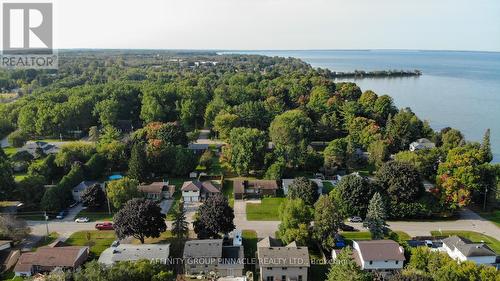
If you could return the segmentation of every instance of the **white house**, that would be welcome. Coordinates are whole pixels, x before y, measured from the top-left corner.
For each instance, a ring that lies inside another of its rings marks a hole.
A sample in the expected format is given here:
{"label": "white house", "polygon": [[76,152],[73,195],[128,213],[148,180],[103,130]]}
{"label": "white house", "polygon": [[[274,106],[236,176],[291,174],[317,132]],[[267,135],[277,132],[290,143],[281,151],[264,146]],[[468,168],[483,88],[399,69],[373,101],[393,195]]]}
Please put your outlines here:
{"label": "white house", "polygon": [[103,251],[100,256],[98,261],[103,264],[111,265],[117,262],[124,261],[136,261],[145,259],[153,262],[165,264],[169,258],[169,254],[170,244],[137,244],[139,245],[131,244],[121,244],[116,247],[110,247]]}
{"label": "white house", "polygon": [[[405,260],[404,249],[399,244],[392,240],[368,240],[366,241],[353,241],[353,257],[357,264],[364,270],[390,271],[402,269]],[[336,259],[338,253],[334,250],[332,253],[332,259]]]}
{"label": "white house", "polygon": [[492,250],[484,243],[473,243],[467,239],[456,236],[452,236],[443,240],[443,250],[452,258],[459,261],[472,261],[478,264],[492,264],[496,262],[496,253]]}
{"label": "white house", "polygon": [[81,200],[81,193],[87,189],[88,188],[96,184],[98,184],[102,189],[103,187],[104,186],[100,183],[96,181],[82,181],[82,182],[73,188],[72,192],[73,198],[75,202],[80,202]]}
{"label": "white house", "polygon": [[197,202],[206,199],[211,196],[217,193],[221,193],[219,189],[213,185],[211,181],[207,181],[201,182],[197,180],[189,181],[184,182],[181,189],[184,202]]}
{"label": "white house", "polygon": [[425,138],[421,138],[411,143],[408,150],[413,151],[427,149],[431,149],[435,147],[435,144],[429,140]]}

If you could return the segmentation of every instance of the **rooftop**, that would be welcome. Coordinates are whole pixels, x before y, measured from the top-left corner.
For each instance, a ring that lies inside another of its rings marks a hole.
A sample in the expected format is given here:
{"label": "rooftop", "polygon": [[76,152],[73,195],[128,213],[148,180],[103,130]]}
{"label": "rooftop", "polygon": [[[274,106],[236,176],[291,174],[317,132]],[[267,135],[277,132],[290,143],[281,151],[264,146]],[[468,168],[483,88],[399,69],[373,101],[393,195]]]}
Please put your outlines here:
{"label": "rooftop", "polygon": [[449,248],[453,250],[455,247],[459,251],[465,256],[467,257],[490,256],[496,256],[496,253],[485,244],[483,243],[474,243],[467,239],[457,236],[452,236],[443,240],[443,244],[444,244]]}
{"label": "rooftop", "polygon": [[99,258],[99,262],[105,264],[112,264],[116,262],[123,261],[135,261],[143,259],[151,260],[154,259],[165,259],[169,257],[169,252],[170,244],[141,244],[137,245],[131,244],[120,244],[119,246],[107,248],[105,251],[103,251]]}
{"label": "rooftop", "polygon": [[359,249],[359,254],[362,259],[366,261],[394,260],[405,261],[404,252],[401,246],[396,242],[392,240],[368,240],[366,241],[353,241],[358,245]]}

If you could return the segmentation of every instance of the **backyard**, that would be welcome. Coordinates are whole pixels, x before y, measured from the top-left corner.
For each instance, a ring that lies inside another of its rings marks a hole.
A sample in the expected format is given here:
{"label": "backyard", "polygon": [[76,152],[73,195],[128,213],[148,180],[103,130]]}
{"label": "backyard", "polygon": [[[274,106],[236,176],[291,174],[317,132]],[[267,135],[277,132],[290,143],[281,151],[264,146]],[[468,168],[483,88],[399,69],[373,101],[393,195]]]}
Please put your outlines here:
{"label": "backyard", "polygon": [[246,208],[247,220],[252,221],[279,221],[279,208],[286,198],[276,197],[278,198],[262,198],[261,203],[247,203]]}
{"label": "backyard", "polygon": [[181,192],[181,188],[184,181],[188,181],[190,179],[182,178],[171,178],[173,179],[169,179],[169,184],[171,184],[175,185],[175,191],[173,195],[173,200],[172,205],[169,210],[167,214],[167,218],[166,219],[170,221],[174,219],[174,213],[178,208],[182,194]]}

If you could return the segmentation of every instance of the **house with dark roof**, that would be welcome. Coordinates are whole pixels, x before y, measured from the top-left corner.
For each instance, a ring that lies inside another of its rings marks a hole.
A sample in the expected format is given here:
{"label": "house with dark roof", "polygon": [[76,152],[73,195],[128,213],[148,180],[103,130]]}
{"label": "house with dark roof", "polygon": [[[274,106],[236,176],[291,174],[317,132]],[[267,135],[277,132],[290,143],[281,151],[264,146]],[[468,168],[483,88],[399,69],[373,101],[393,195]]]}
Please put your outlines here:
{"label": "house with dark roof", "polygon": [[69,246],[59,246],[59,244],[55,244],[51,246],[40,247],[36,252],[26,252],[21,255],[14,269],[15,275],[18,276],[31,276],[38,273],[50,272],[55,269],[58,268],[65,270],[74,270],[78,268],[87,260],[89,253],[89,247]]}
{"label": "house with dark roof", "polygon": [[[396,242],[392,240],[368,240],[366,241],[353,241],[353,257],[357,264],[364,270],[391,271],[402,269],[405,260],[404,249]],[[332,253],[332,259],[336,259],[339,250],[334,250]]]}
{"label": "house with dark roof", "polygon": [[277,181],[273,180],[235,180],[233,184],[234,190],[234,199],[255,198],[259,198],[263,196],[276,196],[277,191],[279,187],[278,186]]}
{"label": "house with dark roof", "polygon": [[205,181],[201,182],[197,180],[189,181],[184,182],[181,189],[184,202],[197,202],[201,200],[205,200],[211,196],[220,193],[220,190],[210,181]]}
{"label": "house with dark roof", "polygon": [[459,261],[470,261],[474,262],[478,264],[492,264],[496,262],[496,253],[484,243],[474,243],[467,239],[457,236],[451,236],[443,240],[443,250],[452,258]]}
{"label": "house with dark roof", "polygon": [[72,193],[73,198],[75,202],[80,202],[81,200],[81,195],[85,190],[94,185],[97,184],[102,188],[103,188],[103,184],[102,184],[97,181],[83,181],[73,188]]}
{"label": "house with dark roof", "polygon": [[208,239],[204,240],[192,240],[185,243],[183,255],[186,275],[206,275],[212,272],[219,277],[231,276],[238,277],[244,276],[244,251],[243,246],[237,244],[237,240],[234,244],[225,245],[222,239]]}
{"label": "house with dark roof", "polygon": [[310,261],[307,247],[299,247],[293,242],[283,247],[280,241],[270,237],[266,237],[257,243],[257,250],[258,266],[260,278],[261,281],[276,281],[280,280],[289,281],[304,281],[308,280],[308,269],[310,266]]}
{"label": "house with dark roof", "polygon": [[171,199],[175,191],[175,185],[171,185],[167,182],[163,181],[161,182],[154,182],[150,184],[143,184],[138,186],[138,190],[143,193],[144,193],[147,199],[160,201],[164,199]]}

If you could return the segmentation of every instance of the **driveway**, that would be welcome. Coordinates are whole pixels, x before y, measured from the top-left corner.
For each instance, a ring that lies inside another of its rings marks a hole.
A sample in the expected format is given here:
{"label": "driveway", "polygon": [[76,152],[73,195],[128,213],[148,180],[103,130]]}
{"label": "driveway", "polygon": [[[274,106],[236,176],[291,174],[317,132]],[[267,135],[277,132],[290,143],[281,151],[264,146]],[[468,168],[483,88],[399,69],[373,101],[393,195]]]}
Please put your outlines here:
{"label": "driveway", "polygon": [[173,203],[173,200],[169,199],[167,200],[165,200],[161,201],[160,205],[161,209],[161,213],[163,214],[167,214],[171,207]]}
{"label": "driveway", "polygon": [[80,203],[79,204],[72,208],[68,209],[68,213],[65,218],[64,217],[61,221],[67,222],[69,221],[73,222],[78,214],[79,213],[84,209],[86,208]]}
{"label": "driveway", "polygon": [[186,213],[186,221],[190,223],[190,227],[191,226],[193,225],[191,224],[194,220],[194,217],[199,207],[202,203],[200,202],[184,202],[184,209]]}

